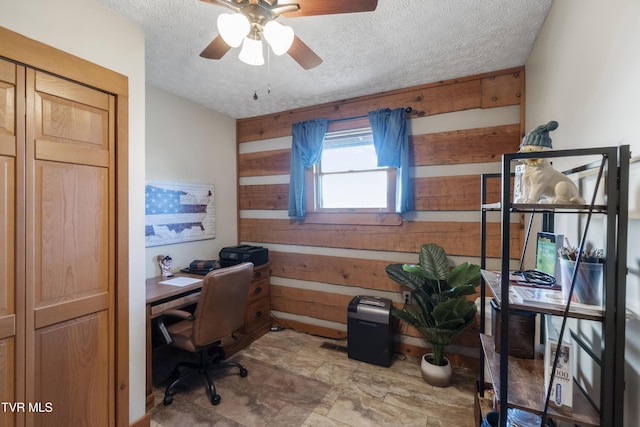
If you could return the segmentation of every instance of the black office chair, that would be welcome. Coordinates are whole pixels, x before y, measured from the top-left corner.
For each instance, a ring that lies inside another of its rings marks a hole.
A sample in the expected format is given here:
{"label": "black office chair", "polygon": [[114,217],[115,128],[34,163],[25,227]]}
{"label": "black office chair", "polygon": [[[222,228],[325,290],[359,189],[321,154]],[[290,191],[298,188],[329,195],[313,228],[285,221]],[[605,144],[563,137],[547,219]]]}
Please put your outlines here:
{"label": "black office chair", "polygon": [[[221,400],[208,371],[214,368],[239,367],[241,377],[247,377],[248,371],[237,362],[224,362],[224,352],[221,346],[221,341],[229,337],[236,339],[234,335],[243,325],[248,291],[253,271],[253,263],[243,263],[237,265],[212,271],[204,278],[202,291],[193,314],[180,310],[171,310],[164,314],[184,319],[166,328],[162,319],[159,323],[161,330],[174,346],[192,353],[200,353],[200,363],[180,362],[175,367],[163,400],[164,406],[173,402],[174,386],[197,373],[202,373],[206,379],[211,403],[217,406]],[[179,372],[181,367],[188,368],[184,373]]]}

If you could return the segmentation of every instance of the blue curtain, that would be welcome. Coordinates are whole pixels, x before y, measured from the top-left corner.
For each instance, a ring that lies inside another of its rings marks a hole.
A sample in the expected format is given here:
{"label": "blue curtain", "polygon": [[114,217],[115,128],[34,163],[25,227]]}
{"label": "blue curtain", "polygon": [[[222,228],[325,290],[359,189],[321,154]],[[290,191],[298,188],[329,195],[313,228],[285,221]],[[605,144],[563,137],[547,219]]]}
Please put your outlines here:
{"label": "blue curtain", "polygon": [[383,109],[369,112],[368,117],[372,129],[374,145],[378,160],[378,167],[394,167],[398,169],[396,185],[396,212],[401,213],[414,210],[413,191],[409,174],[409,148],[407,130],[407,122],[403,108],[391,109]]}
{"label": "blue curtain", "polygon": [[324,138],[327,131],[328,123],[328,119],[316,119],[293,124],[292,129],[292,140],[291,163],[289,190],[289,202],[288,213],[289,217],[304,218],[306,214],[305,209],[305,185],[304,178],[305,168],[311,167],[319,162],[321,157]]}

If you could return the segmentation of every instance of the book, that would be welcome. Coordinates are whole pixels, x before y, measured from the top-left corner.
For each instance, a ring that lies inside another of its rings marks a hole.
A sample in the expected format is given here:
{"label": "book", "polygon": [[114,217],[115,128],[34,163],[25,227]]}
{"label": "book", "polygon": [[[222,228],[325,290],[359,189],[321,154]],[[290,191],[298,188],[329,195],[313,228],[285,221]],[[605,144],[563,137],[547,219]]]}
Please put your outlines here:
{"label": "book", "polygon": [[545,273],[555,278],[559,278],[559,251],[562,247],[564,235],[546,232],[537,232],[536,249],[536,262],[535,269],[540,272]]}
{"label": "book", "polygon": [[553,366],[557,351],[559,353],[558,360],[553,378],[553,384],[550,391],[550,404],[558,407],[571,408],[573,404],[573,361],[574,353],[572,344],[563,338],[563,343],[558,343],[559,332],[550,315],[545,316],[546,335],[544,359],[544,377],[545,391],[548,390],[549,384],[552,380]]}

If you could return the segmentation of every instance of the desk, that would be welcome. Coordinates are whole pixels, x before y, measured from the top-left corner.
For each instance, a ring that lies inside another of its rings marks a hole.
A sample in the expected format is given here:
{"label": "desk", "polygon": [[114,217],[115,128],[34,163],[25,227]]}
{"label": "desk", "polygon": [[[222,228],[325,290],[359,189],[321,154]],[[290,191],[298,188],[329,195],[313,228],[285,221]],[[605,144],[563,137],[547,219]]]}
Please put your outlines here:
{"label": "desk", "polygon": [[177,309],[185,307],[196,302],[199,297],[203,282],[204,276],[184,273],[179,273],[173,277],[190,277],[199,281],[186,286],[178,286],[163,284],[159,283],[172,278],[161,277],[151,278],[146,281],[146,303],[150,319],[158,317],[166,311],[172,309]]}
{"label": "desk", "polygon": [[[159,317],[168,310],[183,308],[196,303],[199,297],[205,276],[185,273],[176,273],[174,277],[187,277],[198,279],[198,282],[185,286],[168,285],[158,283],[171,278],[161,277],[146,279],[146,408],[148,412],[154,405],[154,397],[152,391],[152,319]],[[254,340],[268,332],[270,325],[270,301],[269,297],[270,279],[270,264],[264,264],[254,267],[252,278],[247,300],[247,308],[245,312],[245,326],[242,332],[238,334],[238,340],[231,346],[225,346],[224,350],[227,358],[249,344]]]}

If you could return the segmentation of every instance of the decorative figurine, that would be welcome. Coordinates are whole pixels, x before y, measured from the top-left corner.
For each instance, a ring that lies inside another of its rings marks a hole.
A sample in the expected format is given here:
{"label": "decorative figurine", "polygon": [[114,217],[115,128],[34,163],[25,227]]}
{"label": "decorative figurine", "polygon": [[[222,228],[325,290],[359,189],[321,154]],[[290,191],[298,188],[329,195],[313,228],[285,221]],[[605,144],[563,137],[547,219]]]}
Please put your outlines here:
{"label": "decorative figurine", "polygon": [[[547,159],[524,159],[524,170],[519,178],[518,165],[516,169],[516,186],[514,194],[514,203],[521,203],[528,204],[539,203],[562,204],[586,204],[585,200],[581,197],[576,185],[562,173],[554,169]],[[520,148],[520,152],[539,152],[552,148],[552,141],[548,133],[558,128],[558,122],[551,120],[548,124],[537,127],[523,138]]]}
{"label": "decorative figurine", "polygon": [[170,256],[158,255],[157,260],[158,264],[161,270],[161,275],[164,277],[172,277],[173,275],[171,271],[171,267],[172,259]]}

